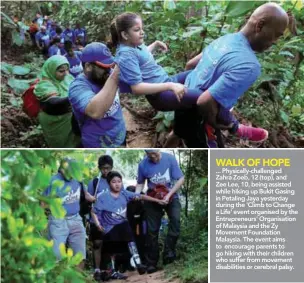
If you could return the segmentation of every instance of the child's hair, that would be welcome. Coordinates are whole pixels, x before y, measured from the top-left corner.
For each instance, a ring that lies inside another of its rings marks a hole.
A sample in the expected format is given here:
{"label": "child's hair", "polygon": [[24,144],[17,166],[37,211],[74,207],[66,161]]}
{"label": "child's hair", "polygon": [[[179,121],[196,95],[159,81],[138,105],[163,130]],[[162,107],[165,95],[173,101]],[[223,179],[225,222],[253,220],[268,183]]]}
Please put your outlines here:
{"label": "child's hair", "polygon": [[116,171],[112,171],[108,173],[107,177],[107,181],[110,185],[111,180],[116,177],[119,177],[122,181],[122,177],[120,173]]}
{"label": "child's hair", "polygon": [[115,17],[111,24],[110,29],[112,41],[112,46],[115,47],[120,43],[122,39],[121,32],[126,31],[131,28],[134,24],[135,19],[140,18],[139,14],[129,12],[125,12]]}
{"label": "child's hair", "polygon": [[60,37],[56,36],[56,38],[55,36],[52,42],[53,44],[60,43]]}
{"label": "child's hair", "polygon": [[73,45],[71,41],[65,41],[64,44],[64,49],[67,51],[71,50],[73,47]]}
{"label": "child's hair", "polygon": [[57,26],[55,30],[57,34],[61,34],[62,32],[62,28],[58,26]]}
{"label": "child's hair", "polygon": [[113,160],[111,156],[107,155],[103,155],[99,157],[98,162],[98,167],[100,170],[102,166],[107,165],[111,165],[109,166],[113,167]]}

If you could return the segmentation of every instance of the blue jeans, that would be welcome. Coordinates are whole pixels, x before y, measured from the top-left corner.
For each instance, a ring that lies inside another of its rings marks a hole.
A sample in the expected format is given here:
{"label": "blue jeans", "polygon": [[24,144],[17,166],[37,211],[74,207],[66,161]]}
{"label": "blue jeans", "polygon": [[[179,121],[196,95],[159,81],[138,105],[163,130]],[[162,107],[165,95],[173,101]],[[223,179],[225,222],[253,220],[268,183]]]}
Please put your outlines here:
{"label": "blue jeans", "polygon": [[60,244],[64,244],[68,243],[68,245],[73,251],[74,255],[80,252],[85,260],[86,256],[86,234],[85,229],[83,225],[82,219],[78,213],[72,216],[68,216],[63,219],[56,219],[50,215],[48,224],[49,230],[49,235],[50,239],[54,241],[53,248],[54,252],[57,258],[57,259],[61,259],[60,248],[59,250]]}

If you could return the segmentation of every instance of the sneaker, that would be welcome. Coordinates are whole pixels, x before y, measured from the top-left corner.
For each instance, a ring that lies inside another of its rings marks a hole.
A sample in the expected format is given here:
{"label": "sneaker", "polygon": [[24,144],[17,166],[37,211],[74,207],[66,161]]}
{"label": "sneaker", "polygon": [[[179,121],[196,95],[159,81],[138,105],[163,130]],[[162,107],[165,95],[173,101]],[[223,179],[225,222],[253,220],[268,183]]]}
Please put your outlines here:
{"label": "sneaker", "polygon": [[148,265],[146,272],[147,270],[148,275],[149,274],[156,272],[157,270],[156,266],[151,265],[149,267]]}
{"label": "sneaker", "polygon": [[104,282],[105,281],[109,281],[111,278],[111,273],[107,271],[101,271],[101,276],[100,274],[101,278],[100,280]]}
{"label": "sneaker", "polygon": [[145,274],[147,270],[147,267],[145,265],[141,264],[137,264],[136,267],[137,270],[140,275]]}
{"label": "sneaker", "polygon": [[166,256],[163,257],[163,265],[165,265],[170,264],[176,260],[176,256],[175,252],[170,251],[170,252],[167,253]]}
{"label": "sneaker", "polygon": [[257,128],[240,124],[238,129],[236,133],[238,137],[239,137],[242,139],[246,139],[250,141],[257,142],[262,142],[268,139],[268,131],[261,128]]}
{"label": "sneaker", "polygon": [[119,272],[115,271],[113,271],[113,273],[111,275],[111,279],[113,279],[124,280],[128,278],[129,277]]}
{"label": "sneaker", "polygon": [[100,281],[101,279],[101,272],[100,271],[96,271],[93,276],[95,281]]}

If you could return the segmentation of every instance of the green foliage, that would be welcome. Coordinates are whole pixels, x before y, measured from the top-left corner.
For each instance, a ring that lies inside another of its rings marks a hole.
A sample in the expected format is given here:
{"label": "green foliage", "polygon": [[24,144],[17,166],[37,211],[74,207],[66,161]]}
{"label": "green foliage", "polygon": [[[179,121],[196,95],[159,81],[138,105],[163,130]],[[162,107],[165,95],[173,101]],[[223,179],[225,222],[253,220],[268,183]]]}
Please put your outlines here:
{"label": "green foliage", "polygon": [[167,131],[170,129],[172,122],[174,119],[174,112],[163,112],[159,111],[153,119],[153,120],[157,120],[158,122],[156,126],[156,131],[159,132]]}
{"label": "green foliage", "polygon": [[[49,150],[23,150],[17,151],[1,150],[1,185],[2,189],[1,204],[2,242],[1,240],[2,255],[1,268],[6,271],[2,273],[2,282],[84,282],[90,280],[90,276],[77,270],[76,266],[80,260],[78,255],[72,257],[72,250],[61,247],[62,260],[58,263],[53,253],[52,247],[53,243],[46,238],[47,220],[43,209],[40,205],[41,200],[50,209],[55,217],[64,217],[64,211],[61,205],[61,201],[54,196],[54,192],[48,197],[43,197],[42,193],[49,183],[51,176],[57,172],[60,160],[64,157],[70,157],[78,162],[71,167],[71,173],[74,178],[87,184],[94,177],[98,174],[97,163],[98,157],[103,154],[109,154],[113,156],[115,169],[123,173],[126,178],[136,178],[138,164],[145,154],[143,150],[94,150],[90,151],[76,150],[65,151]],[[189,196],[189,217],[182,216],[182,233],[178,249],[180,253],[181,259],[177,265],[179,269],[178,274],[185,282],[189,279],[203,280],[207,273],[207,263],[206,252],[207,248],[206,223],[206,213],[208,205],[206,200],[207,164],[207,151],[194,151],[191,165],[187,163],[191,150],[180,151],[172,150],[176,157],[186,176],[194,179]],[[54,186],[62,187],[62,182],[58,181]],[[173,270],[168,272],[176,274],[176,265]],[[185,201],[182,197],[183,206]]]}
{"label": "green foliage", "polygon": [[53,199],[46,200],[41,195],[42,191],[49,182],[51,175],[57,168],[56,161],[51,151],[14,151],[2,150],[1,155],[2,166],[1,171],[2,180],[1,183],[2,188],[1,205],[2,240],[1,243],[2,255],[1,268],[6,271],[2,273],[2,282],[63,282],[62,278],[84,282],[86,278],[74,268],[80,261],[73,258],[69,252],[58,265],[52,249],[53,243],[42,237],[47,226],[47,221],[44,211],[40,205],[40,201],[43,200],[49,204],[55,213],[62,209],[56,204],[57,200]]}

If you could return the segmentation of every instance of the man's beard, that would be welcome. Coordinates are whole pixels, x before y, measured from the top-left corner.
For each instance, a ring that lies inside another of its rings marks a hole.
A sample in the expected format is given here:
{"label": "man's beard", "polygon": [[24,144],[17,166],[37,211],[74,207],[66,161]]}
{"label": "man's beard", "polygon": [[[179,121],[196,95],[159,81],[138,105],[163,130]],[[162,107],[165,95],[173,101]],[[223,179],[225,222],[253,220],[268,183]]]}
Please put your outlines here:
{"label": "man's beard", "polygon": [[96,73],[92,71],[93,72],[91,72],[87,75],[89,80],[93,83],[101,86],[104,86],[109,76],[109,74],[104,74],[101,78],[97,76],[96,77]]}

